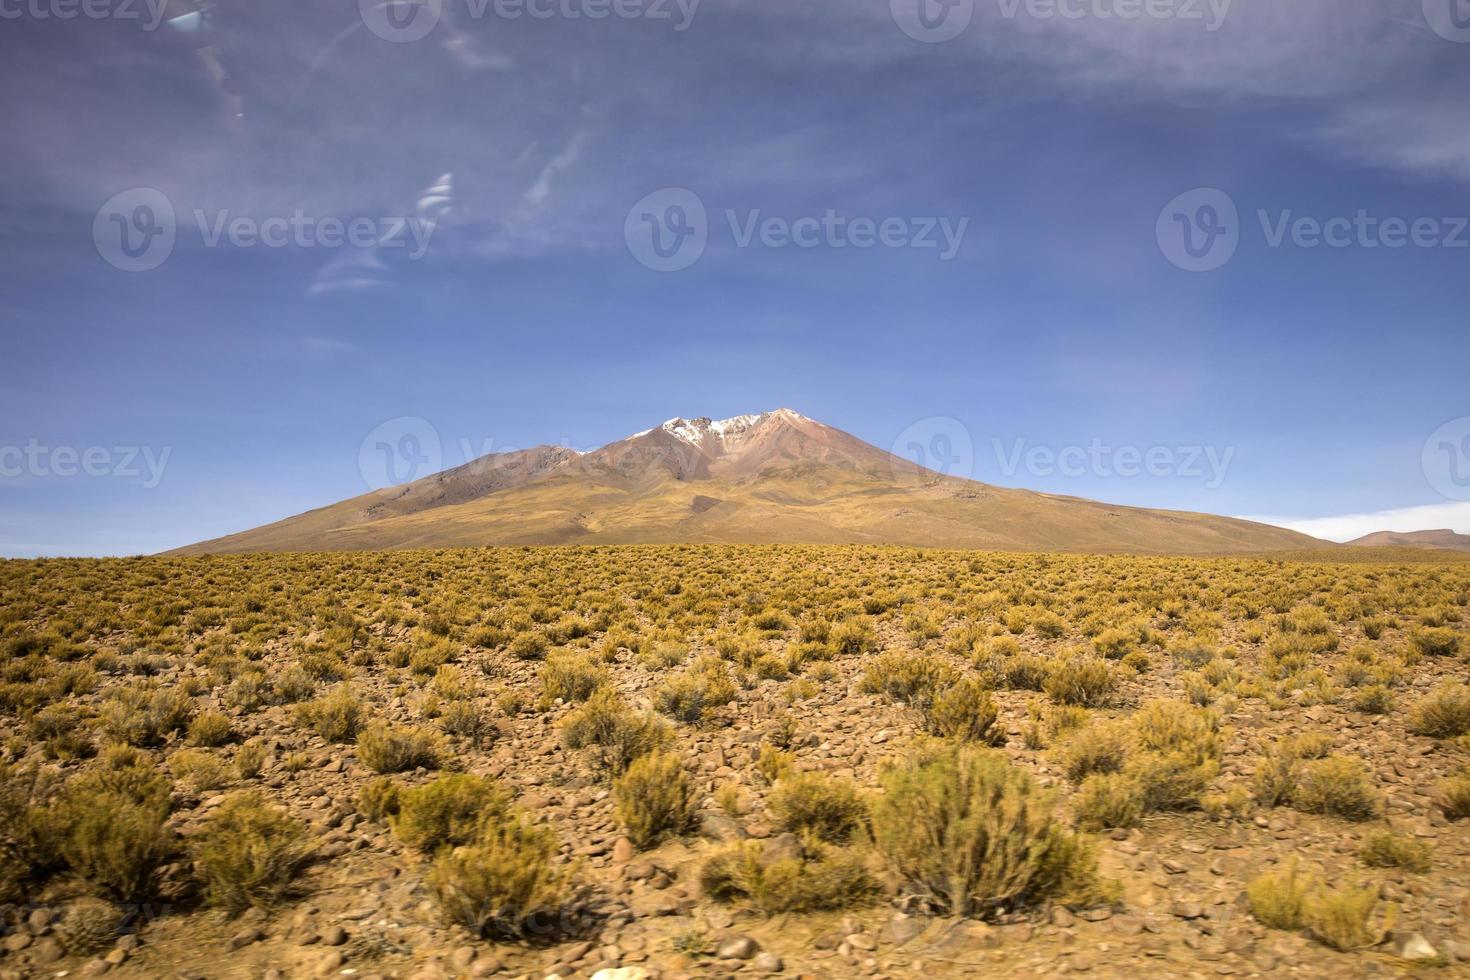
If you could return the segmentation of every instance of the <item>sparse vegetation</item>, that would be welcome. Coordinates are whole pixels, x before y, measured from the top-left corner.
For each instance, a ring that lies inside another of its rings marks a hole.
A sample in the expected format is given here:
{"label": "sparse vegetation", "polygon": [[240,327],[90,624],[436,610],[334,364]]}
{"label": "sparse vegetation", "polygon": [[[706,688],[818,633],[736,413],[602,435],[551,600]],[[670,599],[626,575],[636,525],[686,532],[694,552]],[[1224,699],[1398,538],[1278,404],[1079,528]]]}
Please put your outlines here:
{"label": "sparse vegetation", "polygon": [[[0,901],[60,905],[48,928],[64,956],[46,970],[77,972],[117,937],[116,911],[143,904],[186,918],[201,915],[199,896],[224,909],[275,908],[291,923],[298,898],[327,910],[342,882],[392,867],[425,882],[449,921],[489,938],[547,941],[613,910],[607,928],[636,934],[652,920],[640,904],[583,915],[580,880],[606,898],[626,886],[698,923],[713,902],[794,918],[893,898],[906,913],[1042,916],[1047,905],[1086,906],[1118,895],[1098,874],[1094,849],[1132,890],[1159,874],[1155,854],[1224,889],[1246,889],[1253,919],[1207,918],[1211,941],[1231,945],[1262,923],[1312,937],[1299,969],[1352,973],[1390,920],[1390,898],[1435,941],[1436,895],[1452,894],[1470,808],[1470,774],[1459,773],[1470,734],[1470,690],[1463,681],[1470,565],[1451,562],[1321,564],[1286,560],[1000,555],[898,549],[693,546],[631,549],[589,548],[0,563]],[[1240,870],[1268,839],[1272,855],[1299,854],[1312,875],[1276,865],[1263,883]],[[1223,836],[1248,841],[1209,872],[1215,856],[1173,846]],[[623,833],[648,852],[623,866],[604,854]],[[533,974],[551,964],[501,946],[507,970]],[[349,966],[369,970],[365,936],[349,923]],[[37,938],[22,953],[0,952],[0,972],[31,960]],[[1379,892],[1343,879],[1344,864],[1371,876]],[[332,858],[302,874],[315,842]],[[785,947],[790,972],[811,968],[794,947]],[[591,842],[586,873],[575,877],[576,852]],[[724,931],[699,927],[711,955]],[[1002,944],[996,970],[1015,965]],[[361,845],[388,830],[387,847]]]}

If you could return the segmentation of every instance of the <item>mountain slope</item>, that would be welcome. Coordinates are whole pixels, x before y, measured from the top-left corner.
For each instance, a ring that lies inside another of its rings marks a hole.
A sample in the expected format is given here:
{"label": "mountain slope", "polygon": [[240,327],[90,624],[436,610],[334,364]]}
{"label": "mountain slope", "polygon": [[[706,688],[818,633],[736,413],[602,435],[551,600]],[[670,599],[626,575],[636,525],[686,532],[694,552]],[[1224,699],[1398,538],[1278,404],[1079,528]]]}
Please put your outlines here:
{"label": "mountain slope", "polygon": [[1177,553],[1258,552],[1332,547],[1297,532],[1230,518],[1115,506],[1086,500],[997,487],[936,474],[788,409],[720,421],[675,419],[585,455],[552,446],[490,456],[416,482],[358,497],[256,529],[179,549],[184,554],[499,545],[712,542],[751,543],[864,543],[984,549]]}
{"label": "mountain slope", "polygon": [[1407,547],[1437,549],[1470,552],[1470,535],[1460,534],[1450,529],[1407,532],[1379,531],[1349,542],[1349,546],[1364,547]]}

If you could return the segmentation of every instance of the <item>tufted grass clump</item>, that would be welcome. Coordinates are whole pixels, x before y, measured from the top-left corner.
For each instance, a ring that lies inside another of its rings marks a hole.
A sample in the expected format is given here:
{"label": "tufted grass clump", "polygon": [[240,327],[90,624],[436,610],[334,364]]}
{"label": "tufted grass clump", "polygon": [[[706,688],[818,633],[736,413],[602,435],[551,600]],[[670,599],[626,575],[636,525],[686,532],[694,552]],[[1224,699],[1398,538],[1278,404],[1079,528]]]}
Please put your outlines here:
{"label": "tufted grass clump", "polygon": [[584,702],[608,682],[607,672],[597,665],[585,654],[559,653],[548,656],[540,671],[540,679],[542,690],[540,705],[544,708],[558,700],[568,703]]}
{"label": "tufted grass clump", "polygon": [[37,827],[54,836],[54,848],[75,875],[88,881],[108,897],[121,903],[137,903],[156,897],[162,870],[178,852],[178,838],[166,824],[170,809],[168,780],[145,766],[129,765],[114,769],[98,768],[73,778],[63,789],[46,821]]}
{"label": "tufted grass clump", "polygon": [[1378,830],[1366,834],[1358,855],[1365,866],[1376,868],[1398,868],[1415,873],[1427,873],[1432,866],[1431,851],[1430,847],[1410,837],[1399,835],[1387,830]]}
{"label": "tufted grass clump", "polygon": [[558,840],[550,829],[533,825],[525,816],[513,812],[507,819],[488,823],[474,844],[441,851],[425,880],[444,916],[479,938],[522,939],[532,935],[543,938],[552,931],[575,899],[572,871],[557,863]]}
{"label": "tufted grass clump", "polygon": [[1225,736],[1216,711],[1179,701],[1160,699],[1146,704],[1135,713],[1130,721],[1136,750],[1129,758],[1124,771],[1140,788],[1144,812],[1197,809],[1211,783],[1218,774]]}
{"label": "tufted grass clump", "polygon": [[338,743],[349,743],[357,737],[364,713],[362,702],[349,687],[343,684],[326,696],[298,704],[294,710],[297,723],[312,730],[329,742]]}
{"label": "tufted grass clump", "polygon": [[801,856],[777,856],[769,854],[761,841],[747,841],[731,844],[713,853],[700,868],[699,878],[702,894],[715,901],[742,906],[769,915],[844,909],[869,904],[880,890],[860,853],[851,849],[823,847],[810,841],[803,845]]}
{"label": "tufted grass clump", "polygon": [[1130,744],[1130,731],[1126,725],[1117,723],[1091,724],[1078,730],[1052,754],[1068,780],[1077,785],[1093,774],[1109,774],[1121,772],[1126,761]]}
{"label": "tufted grass clump", "polygon": [[171,735],[184,729],[191,721],[194,711],[193,699],[181,688],[156,688],[134,685],[109,690],[98,716],[103,731],[114,740],[141,747],[159,746]]}
{"label": "tufted grass clump", "polygon": [[931,734],[994,746],[1003,746],[1006,742],[1006,732],[999,722],[999,709],[990,690],[972,678],[964,678],[937,691],[925,701],[921,711],[925,724]]}
{"label": "tufted grass clump", "polygon": [[463,845],[474,841],[485,821],[503,819],[510,809],[510,795],[496,780],[469,774],[450,774],[419,787],[388,792],[385,787],[374,791],[373,808],[383,812],[395,834],[406,846],[425,854],[432,854],[442,847]]}
{"label": "tufted grass clump", "polygon": [[1360,759],[1340,756],[1329,756],[1303,764],[1300,768],[1289,804],[1296,809],[1359,821],[1371,819],[1379,813],[1382,805],[1380,794],[1374,789]]}
{"label": "tufted grass clump", "polygon": [[1073,813],[1079,829],[1090,832],[1136,826],[1143,814],[1145,800],[1142,788],[1136,780],[1121,773],[1096,772],[1084,779],[1072,801]]}
{"label": "tufted grass clump", "polygon": [[814,773],[800,773],[781,777],[769,797],[768,809],[777,825],[786,831],[813,835],[820,840],[831,843],[845,843],[854,837],[866,822],[868,807],[852,782]]}
{"label": "tufted grass clump", "polygon": [[1410,714],[1408,723],[1410,731],[1417,734],[1437,738],[1453,738],[1470,733],[1470,684],[1450,682],[1440,686],[1415,705]]}
{"label": "tufted grass clump", "polygon": [[284,902],[300,872],[312,858],[313,846],[305,823],[266,802],[260,794],[252,791],[233,794],[208,818],[199,838],[197,857],[210,903],[232,913],[251,907],[274,909]]}
{"label": "tufted grass clump", "polygon": [[914,706],[922,712],[932,705],[936,694],[953,686],[959,679],[959,674],[953,667],[938,657],[932,655],[892,652],[879,655],[868,663],[860,681],[860,691],[881,694],[890,700]]}
{"label": "tufted grass clump", "polygon": [[613,789],[617,819],[637,848],[646,849],[667,837],[680,835],[692,829],[696,819],[696,795],[693,783],[679,758],[671,753],[653,751],[634,760],[623,775],[615,781]]}
{"label": "tufted grass clump", "polygon": [[715,657],[703,659],[665,682],[656,692],[655,705],[658,711],[678,721],[693,724],[703,721],[712,709],[727,704],[736,698],[736,688],[723,663]]}
{"label": "tufted grass clump", "polygon": [[1438,804],[1445,817],[1452,821],[1470,819],[1470,770],[1461,775],[1442,781],[1437,788]]}
{"label": "tufted grass clump", "polygon": [[629,708],[612,688],[600,688],[582,705],[564,718],[561,725],[562,743],[569,749],[589,749],[595,761],[604,772],[615,776],[621,774],[638,758],[663,747],[671,738],[669,725],[656,716]]}
{"label": "tufted grass clump", "polygon": [[1311,884],[1302,876],[1298,864],[1294,860],[1278,871],[1265,873],[1251,881],[1247,889],[1247,900],[1252,915],[1264,925],[1270,928],[1287,931],[1299,930],[1305,925],[1307,900]]}
{"label": "tufted grass clump", "polygon": [[188,727],[188,738],[191,744],[203,748],[212,748],[222,746],[231,740],[234,734],[232,724],[229,718],[221,712],[211,709],[195,715]]}
{"label": "tufted grass clump", "polygon": [[379,722],[370,726],[357,736],[356,749],[359,760],[370,769],[381,774],[397,773],[419,768],[434,768],[438,766],[440,754],[440,738],[434,733],[421,728],[389,725]]}
{"label": "tufted grass clump", "polygon": [[1396,919],[1397,906],[1380,904],[1377,887],[1370,884],[1359,887],[1349,886],[1330,888],[1321,885],[1308,896],[1304,912],[1306,928],[1314,939],[1339,951],[1346,952],[1376,945],[1383,941]]}
{"label": "tufted grass clump", "polygon": [[938,914],[985,918],[1003,908],[1036,907],[1052,902],[1079,906],[1109,900],[1115,891],[1098,876],[1096,855],[1087,841],[1063,827],[1054,816],[1055,799],[1030,776],[993,751],[967,746],[919,755],[886,771],[882,779],[884,793],[873,806],[872,837],[876,848],[907,891]]}
{"label": "tufted grass clump", "polygon": [[1118,683],[1116,670],[1108,660],[1088,654],[1063,657],[1053,661],[1047,668],[1041,689],[1057,704],[1085,707],[1098,707],[1109,703]]}

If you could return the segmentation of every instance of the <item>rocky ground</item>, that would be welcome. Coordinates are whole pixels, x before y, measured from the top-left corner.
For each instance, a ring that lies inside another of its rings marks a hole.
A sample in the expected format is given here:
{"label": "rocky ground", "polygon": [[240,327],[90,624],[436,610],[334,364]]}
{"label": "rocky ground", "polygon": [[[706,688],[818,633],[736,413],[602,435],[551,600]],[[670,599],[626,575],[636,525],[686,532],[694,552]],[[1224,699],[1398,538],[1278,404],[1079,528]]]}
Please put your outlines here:
{"label": "rocky ground", "polygon": [[[540,663],[509,658],[503,650],[464,648],[457,663],[527,695],[525,710],[497,716],[485,745],[456,742],[451,767],[504,780],[521,808],[553,827],[597,897],[569,931],[541,942],[488,942],[446,924],[424,884],[427,862],[406,850],[388,828],[359,814],[358,794],[374,775],[357,760],[352,746],[332,744],[292,723],[289,705],[248,713],[231,707],[222,689],[203,693],[199,702],[229,714],[240,739],[260,739],[268,753],[259,781],[272,799],[311,825],[319,848],[290,905],[229,917],[193,904],[144,906],[114,945],[83,957],[66,954],[54,922],[79,888],[59,880],[11,909],[0,961],[0,976],[199,977],[559,977],[603,980],[770,975],[822,977],[1005,976],[1333,976],[1470,975],[1470,821],[1449,822],[1436,805],[1436,786],[1465,768],[1465,752],[1452,743],[1409,733],[1402,710],[1372,716],[1338,703],[1277,705],[1255,697],[1226,700],[1229,737],[1218,786],[1246,785],[1262,754],[1284,735],[1316,730],[1333,736],[1335,751],[1363,759],[1385,801],[1384,818],[1363,824],[1276,807],[1214,817],[1198,812],[1149,815],[1140,826],[1098,835],[1102,872],[1123,884],[1121,901],[1101,908],[1035,910],[990,922],[928,917],[895,894],[853,911],[765,917],[701,897],[696,868],[715,841],[758,839],[775,852],[797,846],[763,811],[767,788],[752,763],[783,712],[795,719],[797,766],[876,786],[880,761],[902,755],[921,730],[914,711],[859,688],[867,657],[837,657],[830,679],[803,689],[790,680],[754,681],[702,726],[678,725],[678,746],[706,796],[698,833],[639,854],[619,830],[609,788],[579,753],[563,747],[557,723],[571,706],[532,707]],[[1267,929],[1250,915],[1243,889],[1254,876],[1294,856],[1332,881],[1371,881],[1399,911],[1391,933],[1375,947],[1343,954],[1300,934]],[[1023,739],[1033,692],[997,691],[1008,739],[1001,752],[1061,792],[1066,786],[1052,755]],[[1364,868],[1357,855],[1364,834],[1385,825],[1432,846],[1433,866],[1427,874]],[[423,705],[392,669],[359,670],[353,682],[387,720],[419,722]],[[1120,718],[1149,696],[1180,696],[1180,671],[1163,664],[1125,681],[1114,704],[1095,713]],[[666,673],[625,655],[608,665],[614,684],[631,703],[646,703]],[[172,824],[187,841],[236,785],[198,794],[179,789]],[[1444,679],[1467,676],[1463,659],[1430,657],[1411,669],[1399,697],[1408,704]],[[881,649],[911,649],[914,643],[897,615],[876,620]],[[744,804],[733,815],[713,803],[718,787],[739,785]],[[386,644],[409,642],[410,627],[379,622],[370,628]],[[1255,657],[1230,620],[1218,640],[1244,648],[1239,662],[1249,667]],[[1069,640],[1026,634],[1022,647],[1044,653]],[[285,669],[296,654],[281,641],[267,655],[273,670]],[[181,661],[157,675],[166,686],[199,669]],[[422,770],[401,777],[406,784],[425,783],[437,774]]]}

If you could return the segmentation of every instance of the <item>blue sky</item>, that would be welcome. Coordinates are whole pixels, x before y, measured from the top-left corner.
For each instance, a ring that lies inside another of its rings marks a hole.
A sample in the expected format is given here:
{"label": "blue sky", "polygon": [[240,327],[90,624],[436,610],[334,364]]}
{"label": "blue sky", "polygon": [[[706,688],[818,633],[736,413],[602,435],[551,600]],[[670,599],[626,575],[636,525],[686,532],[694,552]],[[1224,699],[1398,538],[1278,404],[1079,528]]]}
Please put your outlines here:
{"label": "blue sky", "polygon": [[[145,553],[232,532],[366,491],[363,440],[426,419],[449,466],[478,451],[556,442],[588,449],[678,415],[720,417],[787,406],[885,447],[969,443],[954,465],[984,481],[1134,504],[1268,518],[1339,538],[1384,527],[1470,527],[1469,474],[1470,235],[1456,219],[1470,214],[1470,39],[1433,0],[1239,0],[1160,7],[1179,16],[1125,19],[1129,0],[1063,0],[1064,18],[1040,1],[958,0],[970,23],[943,43],[915,41],[911,0],[626,2],[640,17],[570,18],[598,0],[557,0],[548,18],[507,18],[505,4],[445,0],[431,31],[417,42],[388,42],[374,4],[217,0],[205,34],[130,19],[37,17],[57,0],[1,5],[0,60],[9,118],[0,132],[0,289],[6,369],[0,387],[0,555]],[[691,192],[704,211],[705,248],[678,272],[646,267],[641,215],[671,221],[669,188]],[[1223,190],[1238,214],[1211,271],[1186,271],[1166,229],[1203,218],[1199,188]],[[161,199],[174,211],[172,251],[149,271],[117,269],[118,228]],[[381,243],[337,247],[298,235],[279,248],[212,233],[232,220],[256,229],[298,214],[313,233],[360,218]],[[1381,223],[1327,247],[1294,221],[1356,218],[1420,220],[1423,244],[1387,247]],[[1045,465],[1087,447],[1156,454],[1156,471],[1127,475],[1111,464]],[[857,218],[892,224],[895,244],[854,248],[846,237]],[[919,244],[928,228],[964,228],[952,258]],[[780,227],[829,217],[806,248],[781,243]],[[421,257],[396,243],[394,218],[430,235]]]}

